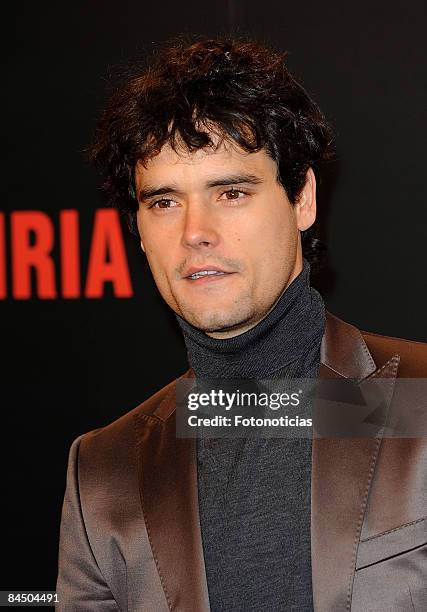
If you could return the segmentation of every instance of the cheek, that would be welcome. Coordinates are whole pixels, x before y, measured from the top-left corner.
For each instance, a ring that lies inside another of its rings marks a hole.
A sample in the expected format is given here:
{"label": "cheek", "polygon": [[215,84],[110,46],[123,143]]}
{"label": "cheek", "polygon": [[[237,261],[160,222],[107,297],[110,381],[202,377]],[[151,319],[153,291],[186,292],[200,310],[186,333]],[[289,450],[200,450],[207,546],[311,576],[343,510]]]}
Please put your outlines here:
{"label": "cheek", "polygon": [[148,242],[144,243],[145,247],[145,254],[152,274],[155,281],[158,286],[160,285],[164,286],[166,281],[166,277],[167,253],[164,249],[159,249],[157,244],[153,245]]}
{"label": "cheek", "polygon": [[298,232],[293,215],[277,215],[274,222],[271,221],[258,229],[257,235],[254,239],[252,252],[253,256],[253,262],[258,278],[266,289],[269,284],[273,290],[279,285],[282,285],[287,279],[294,265],[297,252],[298,240]]}
{"label": "cheek", "polygon": [[168,251],[167,248],[167,240],[165,241],[162,233],[152,231],[152,228],[146,225],[143,228],[142,224],[139,224],[139,229],[141,240],[144,246],[145,253],[152,272],[161,270],[164,266]]}
{"label": "cheek", "polygon": [[176,249],[176,236],[179,230],[171,224],[161,223],[153,223],[148,219],[144,219],[142,223],[142,219],[138,225],[139,233],[144,246],[145,252],[149,261],[158,268],[165,268],[168,262],[170,263],[172,258],[172,254]]}
{"label": "cheek", "polygon": [[162,297],[171,308],[175,308],[176,302],[173,293],[173,282],[171,282],[172,274],[166,258],[158,252],[148,248],[146,250],[146,255],[147,259],[153,279]]}
{"label": "cheek", "polygon": [[280,207],[272,210],[269,215],[266,215],[249,225],[243,225],[237,234],[237,240],[241,240],[240,244],[249,244],[249,252],[256,253],[257,257],[273,260],[291,254],[295,248],[297,243],[298,231],[295,218],[291,210],[284,209],[283,202]]}
{"label": "cheek", "polygon": [[167,276],[167,261],[165,257],[164,253],[148,248],[147,247],[146,253],[147,259],[152,273],[157,283],[158,282],[164,282]]}
{"label": "cheek", "polygon": [[172,246],[169,240],[162,240],[156,238],[153,243],[149,241],[146,247],[146,257],[154,280],[162,296],[170,306],[173,300],[173,295],[175,290],[177,270],[178,265],[181,261],[176,251]]}

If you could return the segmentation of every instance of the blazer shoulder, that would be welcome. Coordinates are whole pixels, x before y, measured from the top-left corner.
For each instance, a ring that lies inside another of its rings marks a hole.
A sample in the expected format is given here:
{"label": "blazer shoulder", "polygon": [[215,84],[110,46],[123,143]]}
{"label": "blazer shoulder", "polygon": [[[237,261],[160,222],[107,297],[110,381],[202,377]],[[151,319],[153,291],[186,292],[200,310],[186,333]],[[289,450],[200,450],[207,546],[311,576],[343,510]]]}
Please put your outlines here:
{"label": "blazer shoulder", "polygon": [[395,337],[382,335],[368,331],[360,330],[363,337],[373,358],[377,365],[381,365],[396,354],[400,356],[399,373],[399,377],[412,378],[427,378],[427,343]]}
{"label": "blazer shoulder", "polygon": [[[176,379],[168,384],[134,408],[106,426],[92,430],[79,436],[74,442],[80,445],[80,453],[86,458],[92,458],[104,456],[118,456],[122,448],[123,453],[128,453],[130,448],[134,448],[137,440],[136,429],[154,423],[164,421],[175,408],[175,397]],[[180,379],[189,373],[185,373]]]}

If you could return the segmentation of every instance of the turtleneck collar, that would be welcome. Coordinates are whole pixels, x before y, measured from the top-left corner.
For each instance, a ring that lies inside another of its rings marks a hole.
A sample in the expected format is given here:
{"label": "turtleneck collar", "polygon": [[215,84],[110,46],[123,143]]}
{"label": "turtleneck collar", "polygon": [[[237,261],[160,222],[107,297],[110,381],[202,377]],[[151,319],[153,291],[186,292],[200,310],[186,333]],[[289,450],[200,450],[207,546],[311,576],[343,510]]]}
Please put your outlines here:
{"label": "turtleneck collar", "polygon": [[189,363],[198,378],[263,378],[287,375],[298,376],[309,376],[320,351],[320,344],[324,331],[325,317],[323,300],[318,292],[310,286],[310,264],[304,259],[302,271],[290,284],[282,294],[272,310],[255,326],[242,334],[226,339],[213,338],[190,324],[177,314],[176,317],[183,333],[186,345]]}

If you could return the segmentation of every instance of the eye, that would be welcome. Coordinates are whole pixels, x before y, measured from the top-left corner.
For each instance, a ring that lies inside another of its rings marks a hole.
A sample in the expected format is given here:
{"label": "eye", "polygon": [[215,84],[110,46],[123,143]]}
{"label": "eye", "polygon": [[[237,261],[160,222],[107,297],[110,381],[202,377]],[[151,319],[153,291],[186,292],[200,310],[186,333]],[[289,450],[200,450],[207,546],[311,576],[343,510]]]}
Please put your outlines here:
{"label": "eye", "polygon": [[239,190],[241,189],[232,188],[222,193],[220,199],[227,200],[237,200],[247,195],[245,191]]}
{"label": "eye", "polygon": [[173,207],[178,204],[176,202],[170,199],[165,198],[161,198],[163,199],[157,200],[148,206],[149,209],[155,208],[156,209],[163,209],[161,210],[169,209]]}

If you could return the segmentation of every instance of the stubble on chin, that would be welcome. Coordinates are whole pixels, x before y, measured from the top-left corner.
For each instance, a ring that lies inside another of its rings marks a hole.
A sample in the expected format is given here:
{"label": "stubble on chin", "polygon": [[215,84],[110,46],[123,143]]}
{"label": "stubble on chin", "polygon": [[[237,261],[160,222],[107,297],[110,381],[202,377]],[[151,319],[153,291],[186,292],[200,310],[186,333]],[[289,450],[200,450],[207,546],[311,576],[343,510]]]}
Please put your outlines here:
{"label": "stubble on chin", "polygon": [[194,327],[206,333],[217,333],[231,331],[238,331],[240,327],[245,327],[258,316],[257,310],[250,296],[247,296],[234,302],[227,308],[223,306],[217,309],[211,307],[205,310],[201,307],[197,309],[188,305],[182,306],[180,316]]}

